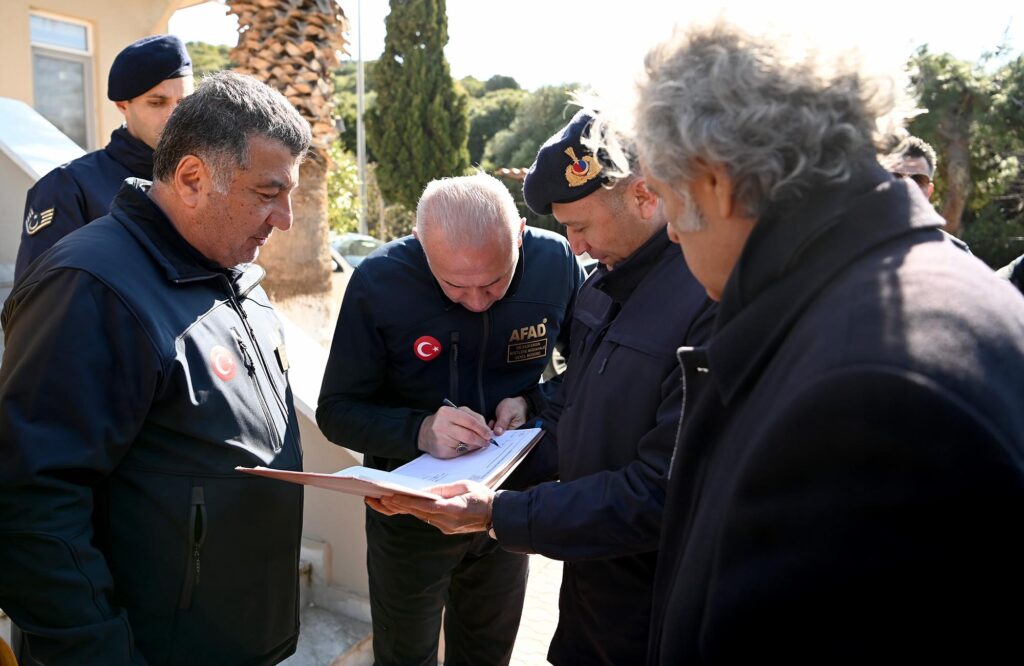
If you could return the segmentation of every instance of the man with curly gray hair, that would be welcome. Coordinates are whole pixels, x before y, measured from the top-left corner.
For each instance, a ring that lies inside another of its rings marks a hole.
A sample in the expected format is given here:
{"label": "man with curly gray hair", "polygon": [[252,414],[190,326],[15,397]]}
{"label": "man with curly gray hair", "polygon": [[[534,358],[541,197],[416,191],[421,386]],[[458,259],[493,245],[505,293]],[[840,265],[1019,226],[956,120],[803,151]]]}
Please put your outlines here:
{"label": "man with curly gray hair", "polygon": [[877,87],[851,67],[826,73],[812,60],[788,60],[774,43],[720,24],[676,36],[649,52],[636,108],[636,139],[647,182],[661,197],[671,236],[680,245],[689,267],[720,306],[710,344],[678,351],[687,385],[703,385],[694,404],[686,404],[672,465],[656,576],[649,664],[838,661],[911,658],[919,662],[1006,653],[1017,632],[1001,609],[1021,599],[1024,544],[1019,526],[1024,498],[1024,301],[980,262],[954,247],[940,231],[943,222],[909,180],[894,178],[876,162],[875,120],[889,106]]}

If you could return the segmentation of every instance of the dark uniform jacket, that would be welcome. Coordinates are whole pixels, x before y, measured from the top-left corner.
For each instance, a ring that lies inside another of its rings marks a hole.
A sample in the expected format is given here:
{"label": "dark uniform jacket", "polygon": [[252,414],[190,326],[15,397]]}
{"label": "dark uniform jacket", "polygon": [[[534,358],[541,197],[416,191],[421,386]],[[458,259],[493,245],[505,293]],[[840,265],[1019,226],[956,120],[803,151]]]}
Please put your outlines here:
{"label": "dark uniform jacket", "polygon": [[264,272],[256,265],[230,271],[215,270],[182,239],[144,192],[145,184],[128,181],[109,214],[56,244],[16,283],[1,315],[7,343],[0,376],[0,604],[28,637],[32,655],[45,664],[274,664],[294,651],[298,632],[298,556],[302,523],[302,487],[236,473],[235,465],[301,470],[299,434],[288,381],[274,353],[282,344],[282,328],[259,284]]}
{"label": "dark uniform jacket", "polygon": [[1009,264],[996,271],[999,276],[1010,281],[1018,290],[1024,293],[1024,255],[1020,255]]}
{"label": "dark uniform jacket", "polygon": [[317,410],[317,422],[328,440],[367,454],[364,465],[391,470],[418,456],[417,439],[422,419],[437,411],[445,397],[492,419],[498,402],[509,396],[524,395],[537,412],[547,401],[537,385],[555,344],[568,336],[567,322],[583,273],[563,238],[550,232],[529,228],[524,233],[518,264],[506,295],[482,313],[471,312],[447,299],[430,271],[420,243],[410,236],[390,243],[369,256],[352,275],[339,316]]}
{"label": "dark uniform jacket", "polygon": [[1020,654],[1020,613],[1024,551],[1024,300],[980,262],[955,247],[938,231],[943,222],[908,181],[895,181],[874,166],[864,168],[845,186],[822,189],[795,210],[761,216],[723,293],[712,339],[706,349],[679,351],[688,382],[707,383],[687,412],[671,472],[655,589],[650,664],[746,663],[987,663],[986,654]]}
{"label": "dark uniform jacket", "polygon": [[528,462],[535,469],[535,459],[551,459],[549,449],[557,447],[557,482],[544,483],[525,492],[502,492],[493,503],[493,523],[500,545],[506,549],[564,560],[559,621],[547,658],[554,664],[630,664],[642,659],[646,650],[657,545],[664,500],[665,478],[679,422],[681,389],[675,351],[681,344],[701,344],[710,330],[712,302],[690,273],[680,251],[662,230],[611,272],[601,266],[581,288],[574,313],[571,337],[573,347],[563,387],[543,417],[545,429],[551,430]]}
{"label": "dark uniform jacket", "polygon": [[124,126],[112,132],[110,143],[104,148],[87,154],[53,170],[41,178],[27,193],[21,238],[15,268],[15,278],[21,277],[32,261],[64,236],[109,212],[111,203],[126,178],[133,177],[152,180],[153,162],[153,150],[143,142],[131,136]]}

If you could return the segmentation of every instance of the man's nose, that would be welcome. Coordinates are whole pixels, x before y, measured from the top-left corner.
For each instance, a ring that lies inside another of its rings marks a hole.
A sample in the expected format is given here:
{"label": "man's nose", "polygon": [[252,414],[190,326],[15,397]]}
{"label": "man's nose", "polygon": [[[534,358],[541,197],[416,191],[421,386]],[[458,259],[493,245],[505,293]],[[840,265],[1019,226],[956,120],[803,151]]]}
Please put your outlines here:
{"label": "man's nose", "polygon": [[276,204],[268,220],[270,225],[282,231],[288,231],[292,225],[293,218],[290,195],[282,198],[280,202]]}
{"label": "man's nose", "polygon": [[491,302],[490,298],[485,290],[475,290],[469,293],[464,301],[464,305],[470,310],[476,312],[481,312],[485,310],[490,306]]}
{"label": "man's nose", "polygon": [[579,234],[570,230],[567,235],[567,239],[569,242],[571,249],[575,255],[579,256],[590,250],[590,246],[586,242]]}

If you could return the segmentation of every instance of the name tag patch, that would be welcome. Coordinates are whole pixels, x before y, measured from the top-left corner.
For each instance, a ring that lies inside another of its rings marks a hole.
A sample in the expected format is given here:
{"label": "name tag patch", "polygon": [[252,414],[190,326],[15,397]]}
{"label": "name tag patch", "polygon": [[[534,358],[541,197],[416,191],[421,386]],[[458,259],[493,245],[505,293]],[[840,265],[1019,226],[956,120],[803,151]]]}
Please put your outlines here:
{"label": "name tag patch", "polygon": [[545,337],[541,339],[531,340],[523,342],[509,344],[507,350],[507,363],[524,362],[547,357],[548,341]]}
{"label": "name tag patch", "polygon": [[283,373],[286,373],[290,367],[286,349],[283,342],[275,348],[275,354],[279,367]]}

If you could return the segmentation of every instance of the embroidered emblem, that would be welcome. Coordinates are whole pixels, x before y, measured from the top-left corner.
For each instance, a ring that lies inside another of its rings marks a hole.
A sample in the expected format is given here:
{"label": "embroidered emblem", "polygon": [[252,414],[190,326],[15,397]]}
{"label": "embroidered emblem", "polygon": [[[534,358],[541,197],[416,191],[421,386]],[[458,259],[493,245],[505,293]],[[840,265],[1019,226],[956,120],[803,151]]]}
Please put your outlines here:
{"label": "embroidered emblem", "polygon": [[216,345],[211,349],[210,356],[211,368],[216,376],[225,381],[229,381],[234,378],[237,368],[237,364],[234,356],[229,350],[222,346]]}
{"label": "embroidered emblem", "polygon": [[55,213],[54,208],[48,209],[39,213],[34,212],[30,206],[27,213],[24,224],[27,235],[33,235],[41,229],[51,224]]}
{"label": "embroidered emblem", "polygon": [[548,318],[544,318],[540,323],[519,328],[512,331],[507,348],[507,363],[513,363],[547,358],[548,345],[546,323]]}
{"label": "embroidered emblem", "polygon": [[565,174],[566,179],[570,187],[575,187],[583,185],[592,180],[601,172],[602,168],[601,164],[593,157],[589,155],[584,155],[582,159],[577,158],[573,148],[570,147],[565,150],[565,154],[569,156],[572,161],[570,165],[566,167]]}
{"label": "embroidered emblem", "polygon": [[429,361],[437,357],[442,351],[441,346],[438,340],[431,336],[420,336],[414,343],[413,349],[415,354],[420,360]]}

